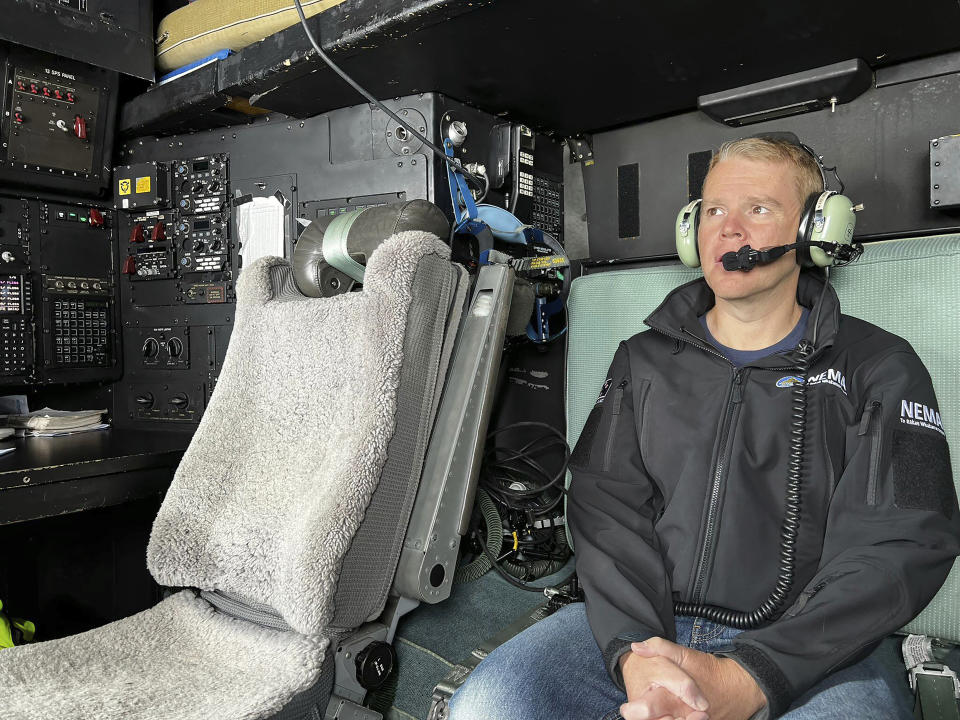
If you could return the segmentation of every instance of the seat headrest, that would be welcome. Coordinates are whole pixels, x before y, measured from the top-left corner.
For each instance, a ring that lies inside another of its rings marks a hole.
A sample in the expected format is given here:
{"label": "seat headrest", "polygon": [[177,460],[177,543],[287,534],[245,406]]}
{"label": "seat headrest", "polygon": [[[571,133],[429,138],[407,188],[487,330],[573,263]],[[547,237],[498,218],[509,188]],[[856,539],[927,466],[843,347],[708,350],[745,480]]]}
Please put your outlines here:
{"label": "seat headrest", "polygon": [[295,281],[300,291],[308,297],[328,297],[348,292],[358,283],[362,282],[363,268],[375,249],[388,238],[398,232],[410,230],[426,231],[446,241],[451,226],[442,211],[430,201],[417,199],[409,201],[368,208],[313,221],[301,234],[295,246],[292,263]]}

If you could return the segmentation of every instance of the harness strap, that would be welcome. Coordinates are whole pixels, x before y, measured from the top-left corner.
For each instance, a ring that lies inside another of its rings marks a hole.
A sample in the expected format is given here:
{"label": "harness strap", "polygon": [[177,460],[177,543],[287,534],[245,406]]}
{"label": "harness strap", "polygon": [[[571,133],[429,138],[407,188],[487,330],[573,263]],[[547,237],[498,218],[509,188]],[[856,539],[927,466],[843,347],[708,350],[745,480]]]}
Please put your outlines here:
{"label": "harness strap", "polygon": [[904,662],[907,668],[910,686],[916,694],[914,713],[915,720],[960,720],[960,712],[957,701],[960,696],[960,682],[956,673],[949,667],[935,660],[932,641],[928,636],[910,635],[904,639],[902,646]]}

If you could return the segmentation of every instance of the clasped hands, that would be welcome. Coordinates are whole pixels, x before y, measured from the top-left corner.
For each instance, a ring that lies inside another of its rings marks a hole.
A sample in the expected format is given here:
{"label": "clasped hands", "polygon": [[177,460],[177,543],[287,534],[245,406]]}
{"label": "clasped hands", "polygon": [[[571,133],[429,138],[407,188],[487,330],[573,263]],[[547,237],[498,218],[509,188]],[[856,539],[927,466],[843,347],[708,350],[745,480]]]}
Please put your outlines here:
{"label": "clasped hands", "polygon": [[621,706],[620,712],[624,720],[746,720],[767,703],[765,697],[751,676],[734,660],[690,649],[661,638],[655,637],[641,643],[632,643],[631,652],[623,654],[620,660],[628,701]]}

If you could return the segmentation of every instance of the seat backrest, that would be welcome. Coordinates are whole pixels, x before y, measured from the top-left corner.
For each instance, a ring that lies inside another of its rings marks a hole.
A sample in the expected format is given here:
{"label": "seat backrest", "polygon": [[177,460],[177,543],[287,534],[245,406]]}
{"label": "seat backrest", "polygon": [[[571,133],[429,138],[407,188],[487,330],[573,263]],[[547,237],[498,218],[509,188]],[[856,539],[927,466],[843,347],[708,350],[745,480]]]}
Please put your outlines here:
{"label": "seat backrest", "polygon": [[[376,610],[372,606],[338,614],[337,603],[347,604],[358,595],[386,594],[406,525],[395,520],[410,508],[413,494],[403,487],[403,478],[417,477],[442,376],[441,359],[449,315],[462,273],[449,262],[449,248],[428,232],[398,233],[383,243],[368,261],[363,291],[326,298],[307,298],[297,290],[289,262],[267,257],[245,269],[239,280],[236,323],[215,393],[177,472],[155,522],[148,549],[148,567],[159,584],[223,592],[276,611],[293,629],[305,634],[354,625]],[[371,500],[384,478],[398,476],[394,494],[371,510]],[[344,577],[369,584],[362,593],[341,592]],[[367,513],[377,516],[365,533],[358,532]],[[382,532],[373,526],[384,519]]]}
{"label": "seat backrest", "polygon": [[[938,398],[942,420],[951,449],[952,473],[960,494],[960,328],[960,283],[960,234],[868,244],[862,258],[854,265],[836,269],[831,277],[844,313],[870,322],[909,340],[929,370]],[[568,442],[573,448],[592,408],[619,341],[646,329],[643,321],[672,289],[701,275],[700,271],[675,265],[606,272],[577,278],[572,284],[569,303],[566,405]],[[904,630],[960,642],[960,563],[956,564],[940,592],[922,613]]]}

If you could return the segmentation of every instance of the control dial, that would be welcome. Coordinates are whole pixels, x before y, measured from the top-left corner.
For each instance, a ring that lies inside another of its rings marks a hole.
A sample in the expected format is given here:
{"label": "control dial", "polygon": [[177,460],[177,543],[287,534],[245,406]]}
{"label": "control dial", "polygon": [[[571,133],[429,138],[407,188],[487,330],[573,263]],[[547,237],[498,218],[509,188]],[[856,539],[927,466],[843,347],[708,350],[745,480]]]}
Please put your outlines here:
{"label": "control dial", "polygon": [[396,666],[396,653],[390,644],[380,641],[374,641],[357,653],[355,661],[356,667],[356,677],[361,686],[367,689],[375,689],[380,687],[386,682]]}
{"label": "control dial", "polygon": [[144,393],[139,395],[135,398],[135,402],[142,407],[146,409],[153,407],[154,403],[154,398],[153,394],[149,392]]}
{"label": "control dial", "polygon": [[167,349],[170,357],[175,359],[180,357],[182,355],[184,348],[182,340],[176,337],[173,337],[167,343]]}
{"label": "control dial", "polygon": [[144,342],[142,349],[143,356],[148,359],[152,359],[158,356],[160,349],[159,343],[156,339],[151,337]]}
{"label": "control dial", "polygon": [[187,407],[189,403],[189,397],[184,393],[177,393],[169,399],[169,403],[173,406],[179,410],[181,410]]}

